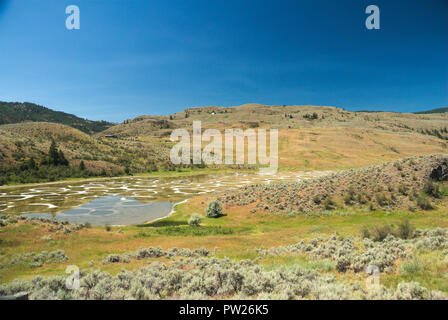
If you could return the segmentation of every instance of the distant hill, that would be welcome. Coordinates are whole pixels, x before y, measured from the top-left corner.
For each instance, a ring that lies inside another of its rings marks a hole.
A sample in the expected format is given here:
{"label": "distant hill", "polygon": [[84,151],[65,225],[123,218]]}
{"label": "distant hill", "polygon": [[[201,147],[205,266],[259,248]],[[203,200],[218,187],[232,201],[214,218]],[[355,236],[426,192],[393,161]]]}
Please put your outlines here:
{"label": "distant hill", "polygon": [[70,164],[76,166],[82,159],[90,171],[97,172],[103,169],[109,172],[122,172],[127,166],[136,172],[148,171],[154,163],[160,167],[169,161],[169,147],[160,143],[158,139],[149,139],[143,142],[139,141],[98,138],[66,125],[46,122],[24,122],[22,123],[0,125],[0,167],[5,167],[18,165],[32,157],[38,162],[47,154],[53,139],[56,143],[59,149],[63,151]]}
{"label": "distant hill", "polygon": [[447,113],[448,111],[448,107],[444,107],[446,108],[439,108],[431,110],[418,112],[415,112],[415,114],[426,114],[443,113]]}
{"label": "distant hill", "polygon": [[279,166],[287,168],[294,168],[298,170],[327,170],[369,165],[417,155],[445,153],[448,147],[448,114],[419,115],[408,113],[377,112],[367,113],[349,112],[340,108],[324,106],[270,106],[258,104],[247,104],[242,106],[226,107],[213,106],[201,107],[194,107],[166,116],[141,116],[132,120],[128,120],[93,136],[101,139],[108,135],[116,137],[118,141],[133,141],[137,143],[160,139],[161,145],[172,146],[169,137],[172,130],[178,128],[184,128],[191,132],[193,121],[201,121],[202,129],[217,129],[221,131],[231,128],[277,128],[279,132]]}
{"label": "distant hill", "polygon": [[115,124],[104,121],[94,121],[83,119],[71,114],[52,110],[42,106],[26,102],[22,103],[14,102],[0,102],[0,124],[9,124],[25,122],[47,122],[63,124],[78,129],[83,132],[91,134],[106,130]]}
{"label": "distant hill", "polygon": [[172,130],[176,128],[176,125],[166,117],[154,116],[141,116],[131,120],[127,120],[122,123],[112,127],[96,135],[100,137],[108,135],[115,136],[122,138],[132,137],[139,136],[169,136]]}

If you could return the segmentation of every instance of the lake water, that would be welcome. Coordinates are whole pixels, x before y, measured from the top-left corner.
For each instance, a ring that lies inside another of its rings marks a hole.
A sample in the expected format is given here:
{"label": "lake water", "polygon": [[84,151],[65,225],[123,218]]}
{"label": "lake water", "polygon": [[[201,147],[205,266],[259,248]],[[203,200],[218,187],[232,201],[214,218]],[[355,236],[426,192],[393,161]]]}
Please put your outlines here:
{"label": "lake water", "polygon": [[[81,223],[88,222],[93,225],[123,225],[138,224],[150,220],[160,219],[169,215],[173,208],[174,202],[154,202],[146,203],[138,201],[133,198],[116,195],[107,195],[94,200],[88,203],[63,212],[57,213],[55,219],[65,220],[76,223]],[[54,218],[53,214],[37,213],[25,214],[24,216]]]}
{"label": "lake water", "polygon": [[174,204],[191,198],[196,195],[210,193],[226,189],[238,188],[244,185],[256,183],[273,183],[281,181],[296,181],[327,174],[329,172],[302,172],[300,173],[279,173],[275,175],[263,175],[257,174],[205,175],[177,178],[163,178],[135,177],[72,183],[46,184],[38,186],[0,189],[0,214],[24,214],[28,216],[45,216],[80,223],[88,222],[94,225],[123,225],[138,224],[168,216],[172,211]]}

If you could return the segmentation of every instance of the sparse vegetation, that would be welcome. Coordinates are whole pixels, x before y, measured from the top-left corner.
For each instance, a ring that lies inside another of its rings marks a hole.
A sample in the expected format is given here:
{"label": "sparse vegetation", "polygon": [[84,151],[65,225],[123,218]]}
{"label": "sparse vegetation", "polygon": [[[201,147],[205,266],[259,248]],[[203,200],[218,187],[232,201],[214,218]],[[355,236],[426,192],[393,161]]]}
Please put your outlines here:
{"label": "sparse vegetation", "polygon": [[[410,283],[401,282],[396,289],[389,289],[382,286],[376,290],[366,290],[359,286],[348,286],[333,276],[322,276],[313,271],[298,267],[267,272],[255,262],[248,260],[236,262],[227,259],[207,258],[199,258],[180,260],[170,265],[158,262],[154,262],[143,268],[133,271],[122,270],[118,275],[114,276],[106,272],[81,273],[81,290],[68,290],[65,285],[65,277],[54,277],[46,279],[38,277],[30,281],[17,281],[10,284],[0,286],[0,295],[11,295],[21,291],[31,292],[30,299],[112,299],[165,299],[169,298],[186,299],[208,299],[212,296],[217,298],[230,297],[248,297],[262,299],[441,299],[445,296],[440,292],[429,290],[414,282]],[[117,256],[107,257],[115,262]]]}
{"label": "sparse vegetation", "polygon": [[415,233],[415,228],[408,220],[404,220],[397,225],[393,224],[378,225],[374,226],[370,229],[365,226],[361,229],[361,234],[362,238],[366,238],[370,239],[374,241],[382,241],[390,235],[401,239],[410,239],[414,237]]}
{"label": "sparse vegetation", "polygon": [[[435,206],[428,197],[438,202],[443,198],[444,192],[438,182],[433,182],[432,177],[435,171],[448,172],[447,157],[440,154],[440,156],[416,157],[364,168],[346,170],[316,178],[297,182],[289,182],[266,185],[252,185],[244,187],[239,190],[228,192],[222,195],[219,200],[231,206],[243,206],[253,203],[257,203],[256,207],[272,212],[292,211],[304,213],[309,213],[317,211],[333,210],[337,207],[337,203],[342,200],[346,206],[350,207],[367,205],[371,211],[376,207],[389,209],[418,207],[424,210],[431,210]],[[410,179],[410,171],[415,179]]]}

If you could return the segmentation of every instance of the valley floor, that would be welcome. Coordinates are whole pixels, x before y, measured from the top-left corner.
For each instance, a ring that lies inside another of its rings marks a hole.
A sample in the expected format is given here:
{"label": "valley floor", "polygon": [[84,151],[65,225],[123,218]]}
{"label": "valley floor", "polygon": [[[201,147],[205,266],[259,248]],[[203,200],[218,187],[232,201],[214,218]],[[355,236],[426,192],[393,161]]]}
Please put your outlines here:
{"label": "valley floor", "polygon": [[[365,272],[343,271],[338,270],[337,263],[327,258],[311,257],[305,253],[289,252],[273,255],[261,255],[258,249],[292,245],[299,242],[328,237],[336,233],[341,237],[350,236],[357,243],[362,243],[361,232],[363,227],[373,228],[393,224],[397,225],[407,220],[418,229],[448,228],[448,199],[445,197],[434,210],[427,211],[419,210],[415,212],[399,211],[370,210],[362,207],[342,207],[331,211],[308,215],[298,214],[274,214],[258,210],[251,214],[251,206],[231,207],[224,207],[225,216],[216,219],[206,218],[199,227],[188,226],[188,219],[192,213],[204,214],[207,203],[215,199],[216,195],[209,194],[197,197],[176,207],[176,212],[168,218],[150,224],[121,227],[88,227],[66,233],[52,229],[45,223],[19,221],[0,228],[0,254],[2,258],[0,272],[0,283],[4,284],[16,279],[30,279],[38,275],[45,277],[56,275],[65,275],[66,266],[75,265],[84,271],[102,270],[117,275],[122,269],[135,270],[147,266],[149,261],[159,261],[170,264],[170,260],[163,256],[144,259],[133,259],[123,262],[104,263],[109,254],[123,254],[135,251],[142,247],[160,247],[165,250],[176,247],[193,249],[204,247],[214,254],[216,258],[229,258],[236,261],[247,259],[257,259],[258,263],[267,271],[298,267],[316,271],[321,275],[331,275],[348,285],[356,283],[363,287],[368,276]],[[448,295],[448,261],[444,247],[436,247],[432,249],[424,248],[412,250],[406,258],[397,258],[392,267],[385,272],[380,273],[381,284],[394,289],[401,281],[416,282],[430,290],[438,290]],[[36,267],[19,259],[19,255],[34,252],[38,254],[44,251],[51,252],[64,249],[67,261],[45,263]],[[15,259],[19,261],[15,264],[9,262]]]}

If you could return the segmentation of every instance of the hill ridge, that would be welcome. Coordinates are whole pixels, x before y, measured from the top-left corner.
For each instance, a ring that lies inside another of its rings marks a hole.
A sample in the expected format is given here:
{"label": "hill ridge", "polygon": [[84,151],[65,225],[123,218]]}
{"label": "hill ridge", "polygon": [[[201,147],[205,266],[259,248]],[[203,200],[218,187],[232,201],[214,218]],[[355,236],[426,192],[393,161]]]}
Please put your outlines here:
{"label": "hill ridge", "polygon": [[40,105],[28,102],[4,102],[0,101],[0,124],[10,124],[26,122],[46,122],[63,124],[77,129],[85,133],[91,134],[103,131],[115,124],[105,121],[95,121],[81,118],[75,115],[60,111],[56,111]]}

